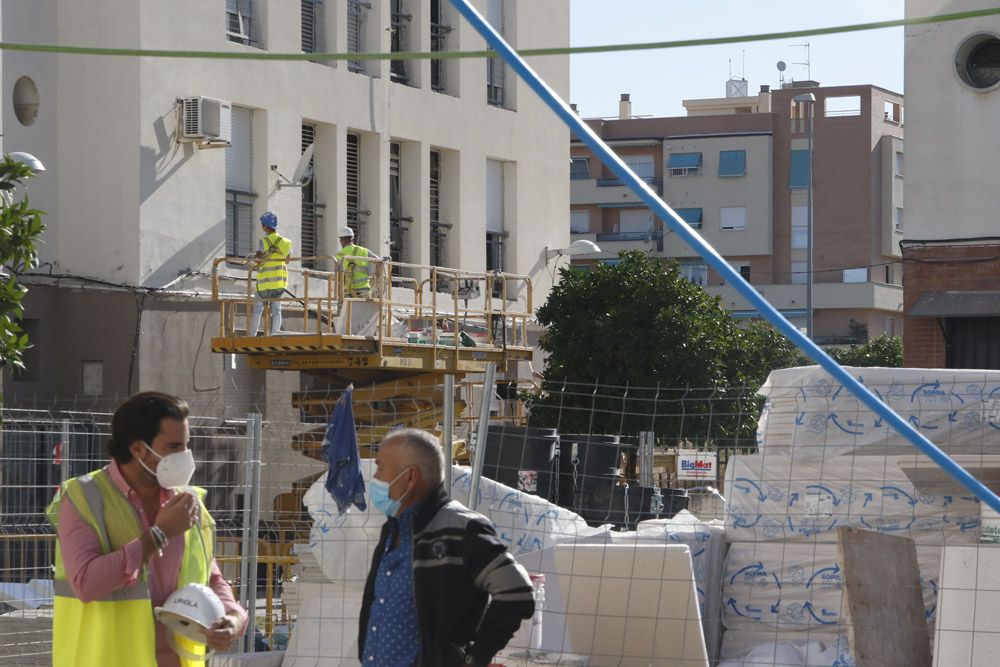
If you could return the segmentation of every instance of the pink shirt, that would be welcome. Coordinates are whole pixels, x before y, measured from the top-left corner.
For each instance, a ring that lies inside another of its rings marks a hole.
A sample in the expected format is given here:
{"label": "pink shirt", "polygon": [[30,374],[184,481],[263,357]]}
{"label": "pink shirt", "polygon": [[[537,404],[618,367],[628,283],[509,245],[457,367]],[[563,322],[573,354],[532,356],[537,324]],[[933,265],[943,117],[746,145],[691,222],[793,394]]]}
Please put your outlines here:
{"label": "pink shirt", "polygon": [[[67,578],[75,594],[84,602],[102,598],[116,590],[132,584],[139,578],[142,566],[143,545],[139,539],[133,540],[119,550],[103,555],[98,536],[81,517],[71,502],[62,502],[60,506],[58,538]],[[184,543],[183,537],[170,539],[161,556],[154,552],[147,561],[148,581],[152,606],[161,606],[177,588]],[[228,613],[235,612],[240,615],[240,633],[246,628],[247,612],[236,603],[229,585],[223,577],[213,557],[209,585],[219,597]],[[150,526],[139,497],[126,481],[116,462],[112,460],[107,469],[114,484],[135,508],[143,530]],[[156,652],[158,667],[179,667],[179,659],[167,643],[164,625],[156,623]],[[160,489],[160,506],[176,491]]]}

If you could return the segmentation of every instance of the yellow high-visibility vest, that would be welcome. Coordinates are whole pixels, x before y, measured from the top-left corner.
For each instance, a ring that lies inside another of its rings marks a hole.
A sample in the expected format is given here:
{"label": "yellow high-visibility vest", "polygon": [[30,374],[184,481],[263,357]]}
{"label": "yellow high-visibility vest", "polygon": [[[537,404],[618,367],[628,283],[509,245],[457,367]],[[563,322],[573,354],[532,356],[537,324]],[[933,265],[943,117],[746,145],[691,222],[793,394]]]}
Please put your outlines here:
{"label": "yellow high-visibility vest", "polygon": [[288,281],[287,260],[291,254],[291,241],[275,232],[271,232],[262,238],[264,259],[257,271],[257,291],[272,290],[282,290],[286,288]]}
{"label": "yellow high-visibility vest", "polygon": [[[366,248],[351,243],[337,252],[336,259],[341,262],[345,273],[345,284],[351,292],[370,289],[370,280],[368,272],[368,262],[369,252]],[[344,261],[344,257],[358,258]]]}
{"label": "yellow high-visibility vest", "polygon": [[[156,667],[155,624],[145,565],[135,584],[115,591],[103,599],[85,602],[77,598],[66,575],[58,538],[55,553],[53,631],[53,667]],[[112,553],[142,535],[142,529],[135,509],[115,485],[107,469],[102,469],[65,482],[46,511],[50,522],[58,528],[59,505],[67,498],[82,518],[97,533],[103,554]],[[191,583],[209,584],[214,549],[215,523],[204,506],[204,489],[194,488],[201,505],[201,526],[195,525],[184,534],[184,550],[178,578],[178,588]],[[206,647],[175,635],[174,640],[191,654],[204,655]],[[181,667],[203,667],[206,660],[191,660],[180,657]]]}

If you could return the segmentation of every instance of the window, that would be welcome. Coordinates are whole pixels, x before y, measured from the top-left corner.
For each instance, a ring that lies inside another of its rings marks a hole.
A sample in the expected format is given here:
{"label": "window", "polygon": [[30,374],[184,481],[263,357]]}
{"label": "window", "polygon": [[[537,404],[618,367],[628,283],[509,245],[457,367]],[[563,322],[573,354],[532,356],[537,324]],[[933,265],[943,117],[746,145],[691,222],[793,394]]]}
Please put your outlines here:
{"label": "window", "polygon": [[[487,58],[487,101],[490,105],[503,107],[505,103],[505,82],[506,66],[504,60],[498,57]],[[504,26],[504,0],[488,0],[486,18],[502,37],[505,33]]]}
{"label": "window", "polygon": [[956,62],[957,72],[962,81],[974,89],[983,91],[991,89],[1000,82],[1000,41],[996,36],[988,34],[978,34],[967,39],[960,47],[956,55]]}
{"label": "window", "polygon": [[653,223],[653,216],[650,210],[646,208],[639,208],[641,209],[621,210],[619,213],[618,234],[622,235],[629,234],[648,234],[652,231]]}
{"label": "window", "polygon": [[825,114],[826,117],[848,116],[859,116],[861,113],[861,98],[858,94],[854,96],[846,96],[828,97],[824,100]]}
{"label": "window", "polygon": [[903,221],[904,211],[902,207],[895,207],[893,213],[893,220],[894,228],[895,232],[899,233],[903,233]]}
{"label": "window", "polygon": [[[504,226],[505,211],[504,204],[505,189],[503,163],[497,160],[488,159],[486,173],[486,271],[503,271],[505,267],[505,252],[504,245],[506,234]],[[494,284],[494,296],[500,295],[502,285]]]}
{"label": "window", "polygon": [[790,188],[805,188],[809,187],[810,177],[810,158],[808,149],[791,150],[789,185]]}
{"label": "window", "polygon": [[432,150],[430,154],[429,181],[429,211],[430,233],[430,261],[433,266],[446,266],[446,247],[445,243],[447,231],[452,226],[441,221],[441,152]]}
{"label": "window", "polygon": [[863,283],[868,282],[868,267],[863,267],[859,268],[844,269],[842,272],[844,283]]}
{"label": "window", "polygon": [[892,124],[899,125],[903,123],[903,105],[899,103],[886,100],[884,104],[884,120]]}
{"label": "window", "polygon": [[[409,27],[412,20],[412,15],[406,13],[403,0],[391,0],[391,52],[398,53],[407,51],[409,42]],[[399,83],[409,84],[410,80],[408,72],[408,62],[404,60],[390,60],[391,81]]]}
{"label": "window", "polygon": [[355,232],[357,241],[361,245],[361,236],[362,226],[369,212],[361,209],[361,185],[360,136],[349,132],[346,136],[346,217],[347,225]]}
{"label": "window", "polygon": [[749,282],[751,278],[751,264],[747,263],[741,263],[734,265],[740,275],[743,279]]}
{"label": "window", "polygon": [[585,234],[590,232],[590,212],[587,210],[579,210],[575,211],[571,211],[570,226],[571,234]]}
{"label": "window", "polygon": [[[446,51],[446,37],[452,28],[444,23],[444,10],[443,3],[448,0],[431,0],[431,24],[430,28],[431,38],[431,52]],[[437,92],[445,92],[446,87],[445,76],[446,61],[439,59],[431,59],[431,88]]]}
{"label": "window", "polygon": [[[301,240],[300,257],[312,257],[323,254],[323,246],[320,234],[322,229],[324,207],[317,199],[317,194],[313,172],[315,160],[313,158],[308,165],[306,183],[301,189],[302,200],[301,205]],[[308,123],[303,123],[301,129],[301,148],[303,153],[315,142],[316,126]],[[314,269],[318,268],[317,260],[302,260],[303,268]]]}
{"label": "window", "polygon": [[[347,0],[347,53],[363,53],[365,49],[365,42],[364,37],[367,15],[371,8],[370,2],[359,0]],[[358,60],[348,60],[348,70],[362,73],[366,71],[365,62]]]}
{"label": "window", "polygon": [[301,48],[303,53],[320,53],[324,51],[323,28],[322,0],[301,0]]}
{"label": "window", "polygon": [[792,236],[791,249],[804,249],[808,248],[808,206],[792,206]]}
{"label": "window", "polygon": [[730,150],[728,151],[720,151],[719,158],[719,166],[718,177],[743,177],[746,173],[746,150]]}
{"label": "window", "polygon": [[742,230],[746,229],[747,217],[747,212],[746,207],[720,207],[720,230]]}
{"label": "window", "polygon": [[[391,141],[389,157],[389,196],[390,214],[389,218],[390,226],[390,257],[393,262],[406,262],[408,255],[407,241],[408,225],[413,219],[404,215],[403,207],[401,182],[402,178],[401,167],[401,143]],[[393,275],[399,275],[400,267],[393,266]]]}
{"label": "window", "polygon": [[894,155],[894,176],[902,178],[904,174],[904,154],[900,151],[896,151]]}
{"label": "window", "polygon": [[622,159],[626,166],[634,172],[639,178],[648,183],[654,182],[654,168],[653,157],[650,155],[634,155],[632,156],[622,156]]}
{"label": "window", "polygon": [[226,182],[226,255],[244,257],[253,253],[254,214],[253,209],[256,196],[252,189],[252,167],[253,163],[252,140],[253,111],[243,107],[233,106],[231,114],[231,146],[225,150]]}
{"label": "window", "polygon": [[589,162],[589,158],[585,157],[571,157],[571,163],[570,176],[571,180],[584,180],[590,178]]}
{"label": "window", "polygon": [[678,208],[674,211],[689,225],[694,228],[699,228],[702,226],[703,216],[703,212],[702,208],[699,207],[695,208]]}
{"label": "window", "polygon": [[807,263],[803,261],[793,261],[791,264],[791,284],[806,284],[807,280]]}
{"label": "window", "polygon": [[670,177],[692,176],[700,174],[702,155],[700,152],[691,152],[689,153],[671,153],[667,165]]}
{"label": "window", "polygon": [[253,35],[254,24],[253,19],[253,0],[226,0],[226,36],[229,41],[246,45],[250,45],[255,42]]}
{"label": "window", "polygon": [[682,262],[679,266],[680,276],[694,284],[703,286],[707,284],[708,270],[707,264],[695,262]]}

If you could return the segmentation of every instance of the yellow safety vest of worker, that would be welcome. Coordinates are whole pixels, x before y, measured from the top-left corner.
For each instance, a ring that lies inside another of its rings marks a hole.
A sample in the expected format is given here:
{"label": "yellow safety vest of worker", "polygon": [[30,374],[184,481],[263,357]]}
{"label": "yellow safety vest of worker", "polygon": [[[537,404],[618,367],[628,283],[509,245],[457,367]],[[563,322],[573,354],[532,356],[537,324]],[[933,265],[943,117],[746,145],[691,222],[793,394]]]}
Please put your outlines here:
{"label": "yellow safety vest of worker", "polygon": [[[55,553],[52,663],[54,667],[156,667],[156,630],[145,565],[135,584],[115,591],[103,599],[85,602],[77,598],[66,576],[58,538]],[[66,481],[46,511],[50,522],[58,528],[59,504],[68,499],[82,518],[97,534],[104,554],[114,552],[142,535],[142,529],[134,508],[115,486],[106,468]],[[214,546],[215,524],[204,505],[204,489],[193,487],[201,505],[201,526],[194,525],[184,534],[184,551],[178,578],[178,589],[190,583],[209,584]],[[206,647],[176,635],[173,639],[180,647],[195,655],[205,655]],[[206,660],[193,660],[180,657],[181,667],[204,667]]]}
{"label": "yellow safety vest of worker", "polygon": [[[336,259],[342,263],[345,277],[345,285],[350,292],[355,293],[361,290],[370,290],[370,279],[368,271],[369,252],[366,248],[350,243],[337,252]],[[345,257],[351,257],[357,259],[344,260]]]}
{"label": "yellow safety vest of worker", "polygon": [[290,240],[282,236],[275,231],[271,231],[262,238],[262,262],[257,271],[257,291],[274,290],[283,290],[287,287],[288,281],[287,261],[290,256],[292,246]]}

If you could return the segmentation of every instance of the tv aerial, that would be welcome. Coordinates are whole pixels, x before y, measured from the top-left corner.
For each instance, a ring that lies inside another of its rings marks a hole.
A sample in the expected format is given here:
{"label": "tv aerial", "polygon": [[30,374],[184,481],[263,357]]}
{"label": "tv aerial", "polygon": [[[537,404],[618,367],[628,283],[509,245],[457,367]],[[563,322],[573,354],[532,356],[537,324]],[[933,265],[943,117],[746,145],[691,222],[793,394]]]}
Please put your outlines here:
{"label": "tv aerial", "polygon": [[307,186],[311,181],[313,176],[312,161],[315,145],[310,143],[302,154],[293,172],[291,180],[287,178],[277,171],[277,165],[271,165],[271,170],[275,172],[279,179],[277,185],[279,189],[291,187],[292,188],[301,188]]}

